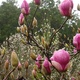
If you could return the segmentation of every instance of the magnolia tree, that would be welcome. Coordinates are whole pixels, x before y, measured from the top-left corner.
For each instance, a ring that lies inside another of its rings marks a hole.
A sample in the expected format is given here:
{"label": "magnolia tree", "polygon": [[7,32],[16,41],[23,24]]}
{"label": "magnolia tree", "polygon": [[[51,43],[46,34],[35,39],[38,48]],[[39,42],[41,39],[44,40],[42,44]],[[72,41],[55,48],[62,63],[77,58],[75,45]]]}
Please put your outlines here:
{"label": "magnolia tree", "polygon": [[[48,41],[43,37],[41,36],[40,38],[39,33],[37,36],[37,31],[34,32],[35,28],[38,27],[38,23],[36,22],[38,22],[36,18],[36,15],[39,8],[43,2],[44,1],[38,0],[34,0],[34,4],[36,5],[36,11],[35,9],[34,14],[32,18],[31,22],[28,22],[28,17],[30,13],[30,7],[26,0],[23,0],[21,7],[21,13],[19,17],[19,21],[18,22],[20,27],[17,27],[17,31],[20,32],[21,36],[25,38],[26,39],[21,41],[26,45],[28,44],[30,52],[30,56],[33,60],[33,64],[35,64],[31,66],[33,66],[32,74],[29,74],[33,76],[32,80],[42,80],[40,79],[45,80],[79,80],[80,78],[77,78],[80,76],[80,72],[78,70],[77,72],[78,74],[76,79],[70,72],[71,71],[69,70],[74,68],[74,64],[72,67],[72,63],[74,60],[75,56],[79,56],[80,44],[80,40],[79,42],[80,36],[80,30],[78,30],[78,32],[73,38],[73,45],[75,45],[71,48],[72,47],[68,46],[69,49],[64,48],[60,49],[56,49],[55,45],[55,41],[54,39],[56,35],[57,37],[57,34],[59,31],[60,30],[64,27],[65,27],[66,22],[70,19],[72,18],[73,1],[71,0],[62,0],[64,1],[60,3],[58,7],[60,14],[66,18],[62,24],[60,24],[60,27],[58,29],[54,30],[53,31],[49,33]],[[20,71],[22,70],[23,66],[22,66],[20,61],[14,49],[11,54],[11,64],[13,69],[12,70],[7,72],[8,73],[4,76],[3,80],[8,80],[8,78],[17,68]],[[23,76],[21,76],[21,72],[20,74],[19,72],[18,77],[16,80],[27,80],[28,75],[27,77]],[[9,66],[9,62],[7,59],[5,62],[5,69],[8,70]],[[24,64],[26,71],[27,74],[28,67],[30,63],[29,64],[27,60]],[[32,51],[36,49],[34,48],[38,49],[36,50],[37,52],[35,53]],[[80,8],[78,4],[78,6],[78,11]],[[5,49],[3,47],[3,54]],[[16,79],[12,79],[14,80]],[[67,47],[67,44],[66,45]]]}

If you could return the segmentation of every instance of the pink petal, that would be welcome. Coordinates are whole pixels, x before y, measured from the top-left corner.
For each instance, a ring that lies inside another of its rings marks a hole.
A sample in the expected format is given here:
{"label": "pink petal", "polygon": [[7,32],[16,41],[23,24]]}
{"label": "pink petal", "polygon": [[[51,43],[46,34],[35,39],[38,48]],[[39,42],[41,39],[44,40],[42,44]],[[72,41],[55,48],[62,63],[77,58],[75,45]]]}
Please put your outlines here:
{"label": "pink petal", "polygon": [[62,71],[63,70],[61,65],[57,62],[56,61],[52,61],[52,65],[59,71]]}

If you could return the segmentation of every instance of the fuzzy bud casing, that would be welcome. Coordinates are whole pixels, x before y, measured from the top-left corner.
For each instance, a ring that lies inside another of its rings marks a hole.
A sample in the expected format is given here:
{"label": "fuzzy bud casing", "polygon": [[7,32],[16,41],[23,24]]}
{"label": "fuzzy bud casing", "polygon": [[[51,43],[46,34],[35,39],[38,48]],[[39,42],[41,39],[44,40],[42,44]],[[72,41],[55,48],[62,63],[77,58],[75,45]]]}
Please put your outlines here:
{"label": "fuzzy bud casing", "polygon": [[17,67],[18,65],[18,61],[19,63],[18,57],[15,51],[12,51],[11,56],[11,63],[13,67]]}

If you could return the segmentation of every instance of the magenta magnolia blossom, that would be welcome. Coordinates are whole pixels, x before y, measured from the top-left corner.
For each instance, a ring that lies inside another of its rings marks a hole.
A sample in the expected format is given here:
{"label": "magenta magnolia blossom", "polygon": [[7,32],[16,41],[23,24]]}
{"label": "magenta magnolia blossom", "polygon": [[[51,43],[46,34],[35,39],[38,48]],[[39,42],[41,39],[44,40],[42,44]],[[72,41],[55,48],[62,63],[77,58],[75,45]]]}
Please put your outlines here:
{"label": "magenta magnolia blossom", "polygon": [[60,13],[64,16],[70,17],[71,15],[71,14],[73,7],[73,1],[71,0],[64,0],[61,4],[60,2],[59,9]]}
{"label": "magenta magnolia blossom", "polygon": [[52,63],[52,64],[57,70],[62,72],[66,71],[69,65],[70,57],[69,53],[63,49],[61,49],[59,50],[54,52],[52,57],[50,59]]}
{"label": "magenta magnolia blossom", "polygon": [[40,5],[40,0],[34,0],[34,2],[36,5]]}
{"label": "magenta magnolia blossom", "polygon": [[41,61],[39,61],[43,58],[42,57],[41,55],[38,55],[36,59],[35,65],[36,64],[37,65],[40,70],[41,68]]}
{"label": "magenta magnolia blossom", "polygon": [[30,9],[29,5],[26,0],[23,0],[21,7],[21,11],[24,15],[28,15],[30,13]]}
{"label": "magenta magnolia blossom", "polygon": [[80,33],[77,33],[73,38],[73,43],[77,50],[80,50]]}
{"label": "magenta magnolia blossom", "polygon": [[45,59],[42,65],[46,72],[46,74],[51,74],[50,64],[48,60],[49,59]]}
{"label": "magenta magnolia blossom", "polygon": [[25,24],[24,23],[24,15],[21,13],[19,17],[19,25]]}

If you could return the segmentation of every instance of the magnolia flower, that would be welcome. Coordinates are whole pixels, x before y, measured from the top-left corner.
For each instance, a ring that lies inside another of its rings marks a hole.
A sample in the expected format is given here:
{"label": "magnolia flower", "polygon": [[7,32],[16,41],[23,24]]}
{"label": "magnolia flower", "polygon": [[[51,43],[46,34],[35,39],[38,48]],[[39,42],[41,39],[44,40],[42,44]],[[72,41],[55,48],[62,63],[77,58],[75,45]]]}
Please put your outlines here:
{"label": "magnolia flower", "polygon": [[19,17],[19,25],[23,25],[24,23],[24,15],[21,13]]}
{"label": "magnolia flower", "polygon": [[41,61],[39,61],[43,58],[42,57],[41,55],[38,55],[36,59],[36,62],[35,63],[40,70],[41,68]]}
{"label": "magnolia flower", "polygon": [[77,48],[75,49],[80,50],[80,33],[77,33],[73,38],[73,45]]}
{"label": "magnolia flower", "polygon": [[24,15],[28,15],[30,13],[30,9],[29,5],[26,0],[23,0],[21,7],[21,11]]}
{"label": "magnolia flower", "polygon": [[60,2],[59,9],[60,13],[64,16],[70,17],[71,15],[71,14],[73,7],[73,1],[71,0],[64,0],[61,4]]}
{"label": "magnolia flower", "polygon": [[46,75],[47,74],[50,75],[51,73],[51,71],[50,66],[51,66],[48,60],[49,59],[45,59],[42,65],[42,69]]}
{"label": "magnolia flower", "polygon": [[34,2],[36,5],[40,5],[40,0],[34,0]]}
{"label": "magnolia flower", "polygon": [[62,72],[66,71],[69,66],[70,56],[68,52],[63,49],[61,49],[59,50],[54,52],[52,57],[50,59],[52,63],[52,64],[58,71]]}

